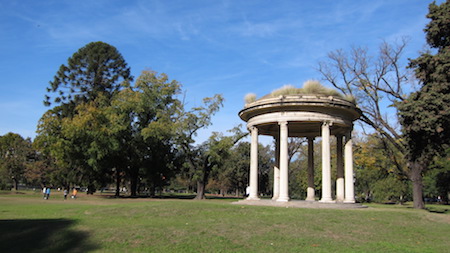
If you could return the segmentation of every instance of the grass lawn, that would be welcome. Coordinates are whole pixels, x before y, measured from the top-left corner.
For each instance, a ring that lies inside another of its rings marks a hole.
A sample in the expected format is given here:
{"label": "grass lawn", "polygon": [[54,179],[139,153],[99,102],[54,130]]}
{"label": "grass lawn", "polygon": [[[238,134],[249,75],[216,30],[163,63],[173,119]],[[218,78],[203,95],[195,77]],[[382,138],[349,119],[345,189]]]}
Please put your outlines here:
{"label": "grass lawn", "polygon": [[434,212],[423,210],[415,210],[407,206],[388,205],[372,205],[368,208],[351,210],[283,208],[275,207],[243,206],[230,204],[232,200],[221,200],[217,199],[203,201],[168,199],[114,199],[101,196],[88,196],[81,194],[77,200],[69,199],[64,201],[60,193],[53,194],[50,200],[43,200],[40,193],[8,194],[2,192],[0,196],[0,252],[450,252],[450,219],[449,206],[430,206]]}

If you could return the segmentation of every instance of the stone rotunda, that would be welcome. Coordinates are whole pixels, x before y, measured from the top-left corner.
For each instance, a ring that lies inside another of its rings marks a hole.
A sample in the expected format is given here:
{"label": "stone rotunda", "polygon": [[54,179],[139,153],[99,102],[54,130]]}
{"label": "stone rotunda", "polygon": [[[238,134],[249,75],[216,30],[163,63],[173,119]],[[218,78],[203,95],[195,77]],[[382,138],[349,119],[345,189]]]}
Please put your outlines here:
{"label": "stone rotunda", "polygon": [[[307,201],[315,201],[314,176],[314,155],[313,144],[316,137],[321,137],[322,145],[322,195],[319,202],[328,203],[355,203],[354,192],[352,136],[353,122],[361,116],[361,111],[357,108],[355,103],[345,99],[341,96],[322,94],[303,94],[268,96],[246,104],[244,109],[239,112],[240,118],[246,122],[251,135],[251,153],[249,186],[250,192],[247,200],[259,200],[258,191],[258,135],[266,135],[274,137],[276,143],[273,192],[273,200],[280,202],[286,202],[290,199],[288,189],[288,137],[306,137],[308,141],[308,176]],[[331,168],[331,151],[330,140],[333,135],[336,139],[337,168],[335,200],[332,195]]]}

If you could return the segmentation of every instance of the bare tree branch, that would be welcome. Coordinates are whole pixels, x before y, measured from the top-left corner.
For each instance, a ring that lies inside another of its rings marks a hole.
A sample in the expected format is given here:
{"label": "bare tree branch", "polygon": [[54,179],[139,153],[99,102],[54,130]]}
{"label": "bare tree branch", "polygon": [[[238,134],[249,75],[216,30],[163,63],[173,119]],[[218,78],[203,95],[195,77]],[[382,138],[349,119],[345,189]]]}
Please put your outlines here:
{"label": "bare tree branch", "polygon": [[391,44],[383,41],[379,48],[378,55],[375,57],[370,56],[367,48],[361,47],[353,47],[347,52],[341,49],[328,53],[326,60],[319,62],[317,70],[322,76],[324,80],[346,95],[350,95],[354,96],[363,114],[360,120],[365,124],[371,127],[390,143],[389,147],[392,147],[401,154],[405,154],[405,148],[401,138],[401,133],[398,128],[397,116],[392,114],[388,114],[388,109],[394,103],[403,101],[405,96],[403,92],[404,86],[409,84],[408,77],[408,72],[402,64],[401,58],[408,41],[405,37],[399,41]]}

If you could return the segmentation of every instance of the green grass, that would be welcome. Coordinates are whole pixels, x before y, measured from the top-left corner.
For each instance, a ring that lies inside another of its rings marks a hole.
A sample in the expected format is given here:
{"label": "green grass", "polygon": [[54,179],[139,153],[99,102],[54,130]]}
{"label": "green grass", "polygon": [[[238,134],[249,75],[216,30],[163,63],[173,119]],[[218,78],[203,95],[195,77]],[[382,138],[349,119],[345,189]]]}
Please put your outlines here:
{"label": "green grass", "polygon": [[[450,214],[429,212],[425,210],[415,210],[407,206],[370,205],[368,209],[346,210],[320,209],[304,209],[232,205],[230,200],[208,200],[204,201],[165,199],[114,199],[97,196],[80,195],[79,199],[63,201],[60,194],[54,195],[47,201],[42,199],[40,193],[14,194],[0,194],[0,252],[448,252],[450,245]],[[433,206],[434,210],[446,210],[441,206]]]}

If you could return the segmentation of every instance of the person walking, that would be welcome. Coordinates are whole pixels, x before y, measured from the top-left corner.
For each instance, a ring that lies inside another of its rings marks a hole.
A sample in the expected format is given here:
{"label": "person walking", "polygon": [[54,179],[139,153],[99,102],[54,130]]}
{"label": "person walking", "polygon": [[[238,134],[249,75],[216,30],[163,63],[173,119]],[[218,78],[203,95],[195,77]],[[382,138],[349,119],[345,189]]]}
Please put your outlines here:
{"label": "person walking", "polygon": [[64,191],[64,200],[66,200],[67,199],[68,191],[67,189],[64,189],[63,193]]}
{"label": "person walking", "polygon": [[48,200],[50,197],[51,192],[51,188],[49,187],[47,187],[46,190],[46,199]]}
{"label": "person walking", "polygon": [[43,199],[47,199],[47,193],[46,189],[48,188],[44,187],[42,191],[43,193]]}
{"label": "person walking", "polygon": [[76,188],[73,188],[72,197],[74,199],[76,199],[77,193],[78,192]]}

